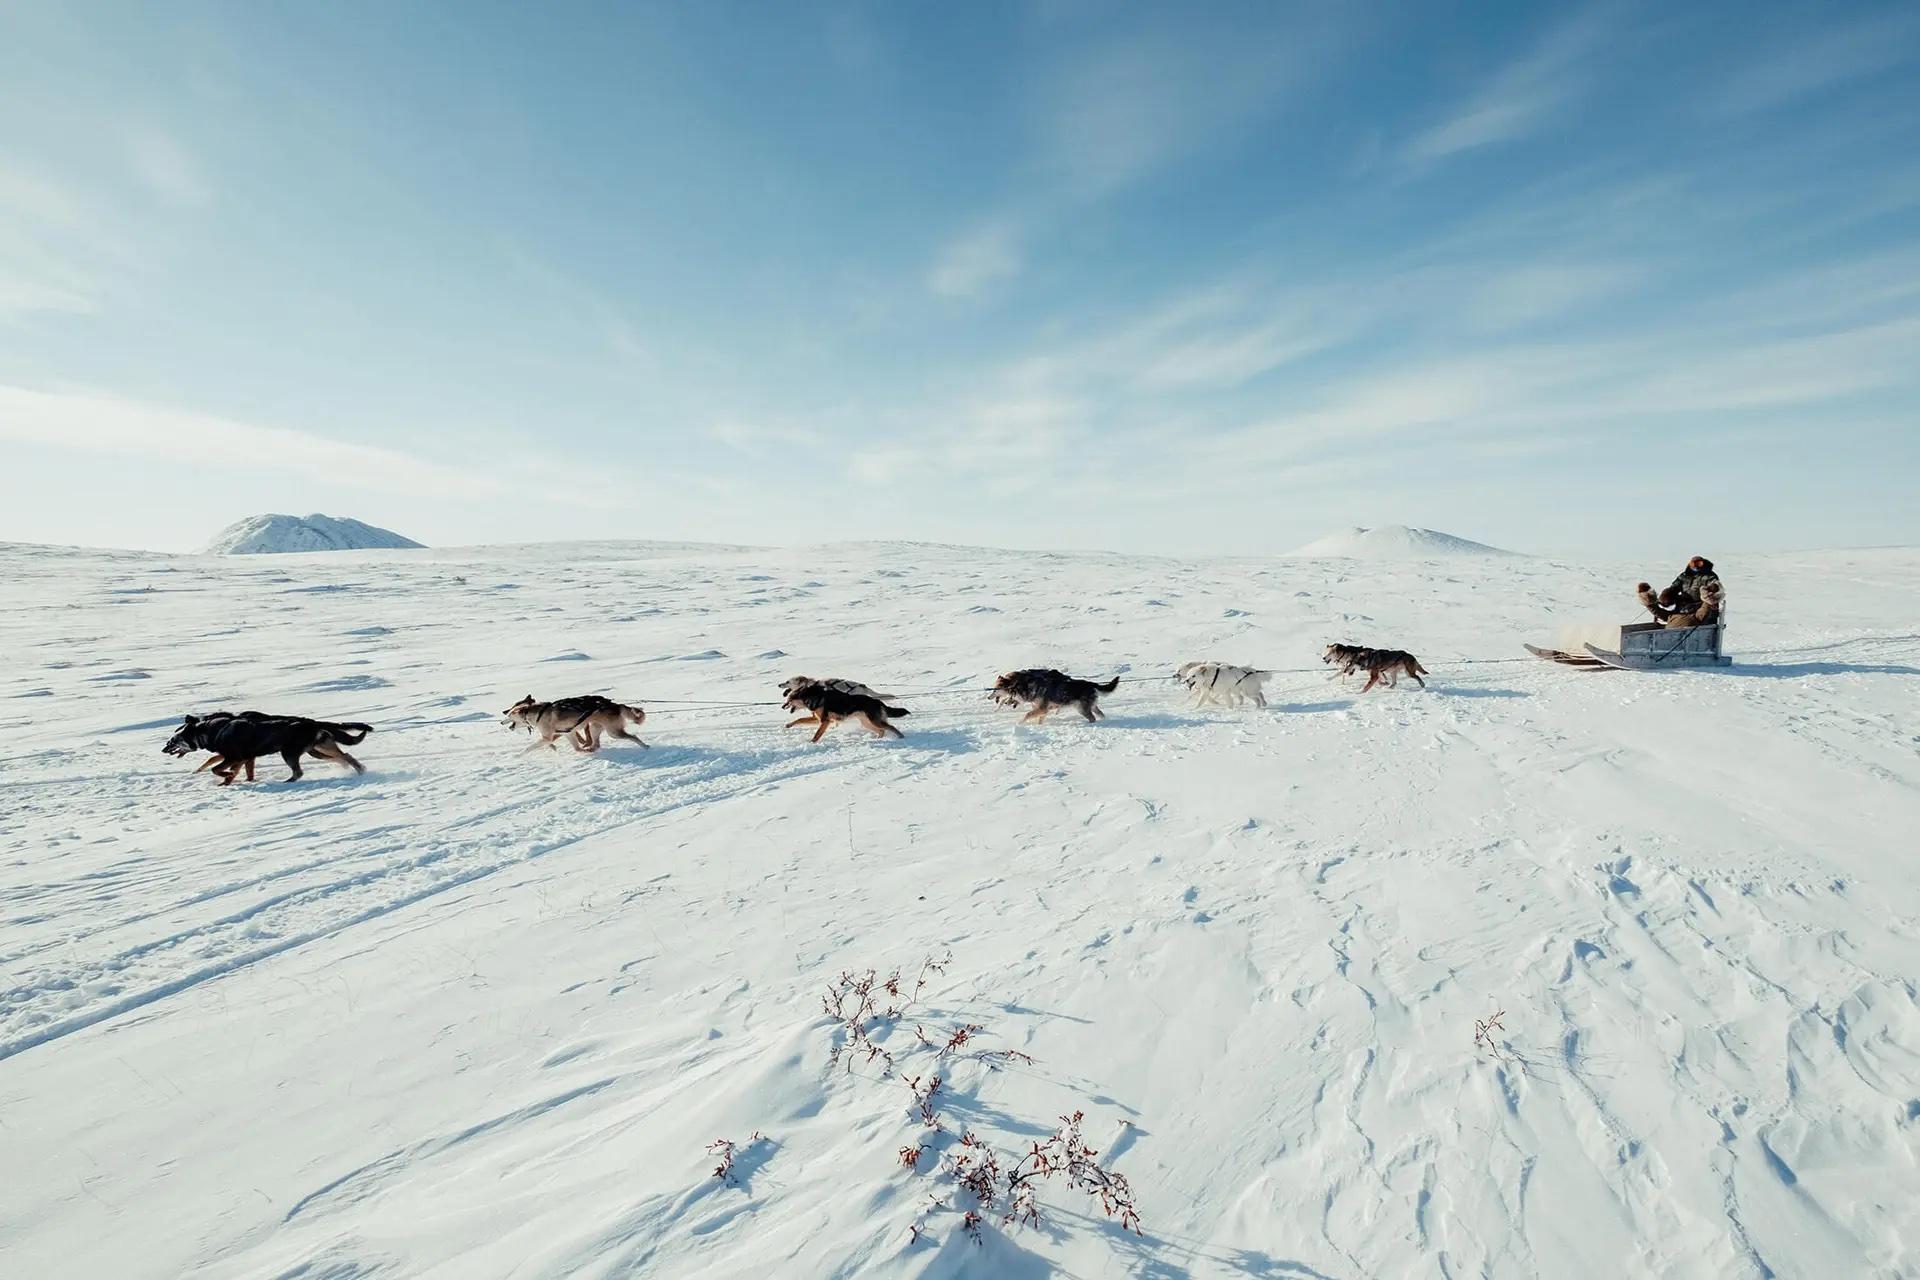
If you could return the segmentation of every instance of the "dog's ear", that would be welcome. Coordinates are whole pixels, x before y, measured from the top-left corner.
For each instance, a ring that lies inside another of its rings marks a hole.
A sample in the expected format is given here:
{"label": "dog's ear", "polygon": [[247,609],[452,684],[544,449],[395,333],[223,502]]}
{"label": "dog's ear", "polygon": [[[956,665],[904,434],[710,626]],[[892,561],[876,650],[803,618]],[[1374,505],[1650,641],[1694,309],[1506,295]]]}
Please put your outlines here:
{"label": "dog's ear", "polygon": [[198,717],[192,714],[188,714],[184,716],[183,727],[191,727],[198,723]]}

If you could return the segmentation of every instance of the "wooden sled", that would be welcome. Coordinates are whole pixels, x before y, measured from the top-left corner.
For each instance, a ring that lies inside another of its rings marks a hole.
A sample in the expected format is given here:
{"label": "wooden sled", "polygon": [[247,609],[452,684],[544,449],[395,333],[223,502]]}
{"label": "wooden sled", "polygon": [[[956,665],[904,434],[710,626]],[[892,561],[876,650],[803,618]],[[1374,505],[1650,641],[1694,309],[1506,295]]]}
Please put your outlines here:
{"label": "wooden sled", "polygon": [[1588,643],[1583,647],[1588,658],[1611,668],[1640,671],[1725,666],[1732,660],[1723,653],[1725,613],[1716,622],[1702,626],[1671,628],[1655,623],[1627,624],[1620,627],[1620,639],[1615,649],[1610,651]]}

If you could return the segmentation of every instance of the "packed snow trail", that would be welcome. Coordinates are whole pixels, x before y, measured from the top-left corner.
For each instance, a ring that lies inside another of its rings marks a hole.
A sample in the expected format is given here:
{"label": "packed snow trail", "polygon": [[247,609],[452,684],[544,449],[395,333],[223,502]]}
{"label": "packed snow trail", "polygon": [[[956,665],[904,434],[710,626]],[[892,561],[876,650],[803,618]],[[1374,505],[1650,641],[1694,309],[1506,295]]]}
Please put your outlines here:
{"label": "packed snow trail", "polygon": [[[1508,655],[1570,618],[1625,618],[1640,565],[1592,569],[1527,560],[1186,562],[885,545],[776,552],[609,545],[224,559],[0,549],[0,709],[0,1129],[13,1175],[0,1202],[0,1274],[892,1275],[1901,1274],[1920,1269],[1920,877],[1910,847],[1920,823],[1920,552],[1716,558],[1735,600],[1731,670],[1656,676],[1575,672],[1538,662],[1448,667],[1446,657]],[[897,1152],[924,1132],[902,1083],[831,1070],[820,993],[843,968],[909,966],[951,947],[955,959],[917,1014],[932,1028],[970,1021],[1035,1064],[954,1075],[941,1122],[1016,1153],[1072,1110],[1137,1192],[1146,1236],[1130,1237],[1064,1188],[1043,1191],[1044,1227],[964,1233],[938,1170],[903,1170]],[[1187,710],[1171,683],[1124,679],[1102,724],[1021,729],[975,694],[914,703],[905,742],[871,743],[843,728],[814,748],[773,709],[690,705],[765,699],[787,674],[846,675],[901,689],[976,687],[1015,665],[1156,675],[1187,658],[1306,667],[1334,638],[1411,648],[1434,672],[1433,689],[1383,692],[1287,676],[1268,712]],[[214,784],[157,751],[181,711],[279,707],[375,723],[357,780],[316,764],[303,783]],[[656,747],[525,758],[497,712],[517,697],[591,691],[689,701],[643,731]],[[710,1177],[715,1137],[744,1144],[737,1186]],[[1499,1012],[1497,1042],[1477,1048],[1473,1025]]]}

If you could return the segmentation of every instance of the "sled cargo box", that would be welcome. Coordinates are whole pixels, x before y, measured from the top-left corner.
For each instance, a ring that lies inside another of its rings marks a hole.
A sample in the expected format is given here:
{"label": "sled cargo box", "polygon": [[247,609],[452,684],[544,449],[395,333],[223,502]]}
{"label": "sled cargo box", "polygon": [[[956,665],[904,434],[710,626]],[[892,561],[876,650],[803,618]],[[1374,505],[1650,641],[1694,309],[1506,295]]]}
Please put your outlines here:
{"label": "sled cargo box", "polygon": [[1591,658],[1612,667],[1639,670],[1730,665],[1731,661],[1722,651],[1725,623],[1723,617],[1714,624],[1675,628],[1651,622],[1621,625],[1616,647],[1610,651],[1587,642],[1583,647]]}

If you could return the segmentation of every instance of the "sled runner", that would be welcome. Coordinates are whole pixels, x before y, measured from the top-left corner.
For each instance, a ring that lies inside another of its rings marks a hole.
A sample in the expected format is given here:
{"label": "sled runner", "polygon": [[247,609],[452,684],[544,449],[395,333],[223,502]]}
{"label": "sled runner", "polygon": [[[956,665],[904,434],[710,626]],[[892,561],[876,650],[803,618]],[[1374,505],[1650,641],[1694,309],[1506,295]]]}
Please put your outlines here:
{"label": "sled runner", "polygon": [[1609,651],[1588,643],[1583,646],[1590,659],[1611,668],[1627,670],[1653,670],[1730,665],[1731,659],[1723,654],[1724,612],[1720,619],[1708,625],[1674,628],[1654,623],[1628,624],[1620,627],[1620,638],[1615,650]]}
{"label": "sled runner", "polygon": [[1533,656],[1549,661],[1578,668],[1600,670],[1610,669],[1607,664],[1596,658],[1583,654],[1578,655],[1559,650],[1543,648],[1529,644],[1522,646]]}

